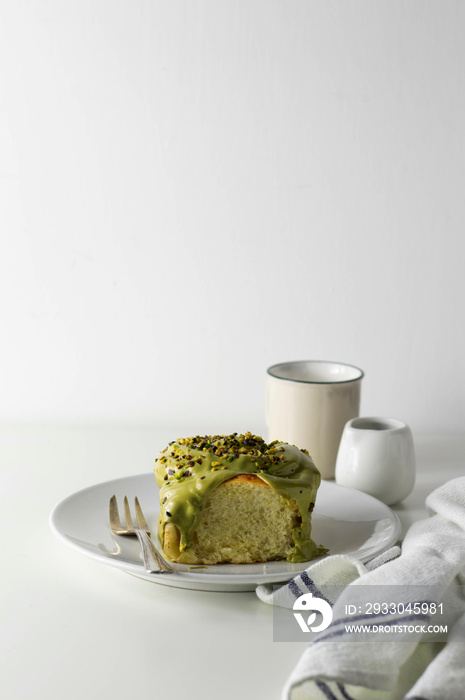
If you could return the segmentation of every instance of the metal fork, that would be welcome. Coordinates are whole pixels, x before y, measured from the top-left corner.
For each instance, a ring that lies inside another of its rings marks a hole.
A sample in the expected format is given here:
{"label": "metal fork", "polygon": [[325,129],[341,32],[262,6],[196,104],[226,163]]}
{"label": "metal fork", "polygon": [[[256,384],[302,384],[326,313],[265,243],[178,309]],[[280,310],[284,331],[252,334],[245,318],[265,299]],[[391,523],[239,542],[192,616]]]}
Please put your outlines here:
{"label": "metal fork", "polygon": [[124,498],[124,510],[126,526],[122,526],[119,514],[116,496],[114,495],[110,498],[109,511],[110,526],[112,531],[118,535],[132,535],[137,536],[141,545],[145,567],[148,573],[172,573],[174,570],[163,558],[156,549],[149,537],[150,531],[144,516],[137,497],[135,497],[135,508],[138,527],[134,527],[128,500],[126,496]]}

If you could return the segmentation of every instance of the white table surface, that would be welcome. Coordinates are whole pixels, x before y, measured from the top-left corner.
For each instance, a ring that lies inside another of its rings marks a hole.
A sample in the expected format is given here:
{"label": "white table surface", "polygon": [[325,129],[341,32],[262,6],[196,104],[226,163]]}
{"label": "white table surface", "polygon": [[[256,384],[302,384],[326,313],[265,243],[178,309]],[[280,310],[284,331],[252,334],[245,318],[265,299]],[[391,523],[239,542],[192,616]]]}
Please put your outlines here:
{"label": "white table surface", "polygon": [[[279,700],[283,683],[302,653],[305,644],[272,642],[272,608],[260,602],[253,593],[212,593],[184,590],[153,584],[83,556],[54,537],[47,521],[54,505],[69,494],[94,483],[151,470],[155,454],[174,436],[170,429],[101,427],[4,426],[0,426],[1,543],[2,548],[0,681],[3,696],[10,700],[108,698],[115,700],[143,697],[238,700]],[[439,436],[415,436],[417,459],[417,482],[413,493],[395,509],[401,520],[404,534],[412,522],[425,516],[424,499],[432,490],[449,479],[465,474],[465,435]]]}

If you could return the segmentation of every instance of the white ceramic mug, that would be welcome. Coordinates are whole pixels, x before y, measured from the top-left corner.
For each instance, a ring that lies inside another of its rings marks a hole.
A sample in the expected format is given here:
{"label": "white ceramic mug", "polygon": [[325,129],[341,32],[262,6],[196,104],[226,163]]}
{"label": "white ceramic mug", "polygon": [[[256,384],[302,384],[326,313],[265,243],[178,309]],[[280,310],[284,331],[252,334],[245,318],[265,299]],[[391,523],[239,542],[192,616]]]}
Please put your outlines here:
{"label": "white ceramic mug", "polygon": [[308,450],[323,478],[327,479],[334,478],[337,453],[344,426],[348,420],[359,415],[361,383],[364,373],[358,368],[344,363],[325,361],[300,361],[281,363],[268,368],[266,404],[266,414],[270,441],[278,439]]}
{"label": "white ceramic mug", "polygon": [[388,505],[392,505],[400,501],[410,494],[415,482],[415,456],[413,438],[410,428],[404,422],[391,418],[369,417],[361,417],[349,421],[345,426],[338,453],[336,468],[336,483],[363,491],[374,496]]}

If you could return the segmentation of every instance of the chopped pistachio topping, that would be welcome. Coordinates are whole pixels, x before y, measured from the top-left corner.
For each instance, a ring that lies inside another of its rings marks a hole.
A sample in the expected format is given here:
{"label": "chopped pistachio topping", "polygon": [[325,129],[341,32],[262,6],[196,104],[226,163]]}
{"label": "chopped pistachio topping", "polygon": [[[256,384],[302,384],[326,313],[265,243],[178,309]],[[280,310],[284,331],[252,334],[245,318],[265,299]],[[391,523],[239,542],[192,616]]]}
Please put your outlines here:
{"label": "chopped pistachio topping", "polygon": [[[179,438],[174,442],[170,443],[171,450],[169,456],[177,462],[176,468],[180,473],[175,475],[178,480],[191,474],[185,471],[186,467],[194,467],[195,463],[200,464],[206,455],[199,456],[192,454],[190,450],[201,451],[211,454],[230,463],[246,455],[250,457],[254,463],[257,470],[261,472],[267,472],[275,465],[284,461],[284,447],[280,446],[277,440],[267,444],[261,437],[248,432],[244,434],[234,433],[230,435],[199,436],[184,438]],[[163,465],[167,460],[164,449],[156,461]],[[213,461],[209,464],[212,470],[222,466],[220,461]],[[304,449],[301,452],[308,456],[308,451]],[[173,471],[169,469],[168,474],[173,475]]]}

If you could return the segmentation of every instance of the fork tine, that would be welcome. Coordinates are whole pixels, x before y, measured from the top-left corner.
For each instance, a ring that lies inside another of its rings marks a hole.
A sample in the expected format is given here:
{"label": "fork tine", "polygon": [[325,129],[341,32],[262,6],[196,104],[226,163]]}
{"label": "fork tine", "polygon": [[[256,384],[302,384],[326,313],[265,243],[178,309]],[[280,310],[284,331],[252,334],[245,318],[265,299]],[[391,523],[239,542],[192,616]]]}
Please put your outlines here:
{"label": "fork tine", "polygon": [[113,495],[110,500],[109,511],[109,516],[111,529],[122,529],[117,503],[116,495]]}
{"label": "fork tine", "polygon": [[135,497],[135,505],[138,524],[138,528],[134,528],[128,500],[126,496],[124,498],[124,508],[126,523],[126,527],[121,524],[117,503],[116,495],[113,495],[110,500],[110,526],[113,532],[117,535],[137,535],[142,548],[142,553],[145,567],[147,572],[157,574],[168,573],[172,573],[173,569],[169,565],[158,552],[149,537],[149,529],[141,508],[137,497]]}
{"label": "fork tine", "polygon": [[135,507],[137,520],[139,528],[145,530],[150,535],[150,531],[141,508],[139,501],[137,497],[135,497]]}
{"label": "fork tine", "polygon": [[129,504],[127,497],[125,495],[124,500],[124,508],[126,523],[126,527],[129,529],[133,529],[133,525],[132,520]]}

